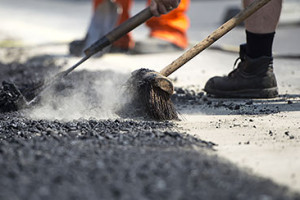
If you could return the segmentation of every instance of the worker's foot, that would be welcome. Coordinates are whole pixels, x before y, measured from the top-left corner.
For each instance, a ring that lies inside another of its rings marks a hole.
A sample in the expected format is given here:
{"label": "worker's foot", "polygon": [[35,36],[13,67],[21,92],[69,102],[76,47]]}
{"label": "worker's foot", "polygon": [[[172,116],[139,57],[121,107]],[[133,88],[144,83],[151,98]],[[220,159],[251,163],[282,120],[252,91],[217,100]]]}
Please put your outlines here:
{"label": "worker's foot", "polygon": [[240,61],[236,69],[229,73],[229,75],[221,77],[217,76],[209,79],[205,86],[204,90],[210,95],[219,97],[236,98],[275,98],[278,94],[277,84],[274,72],[273,71],[273,57],[261,57],[256,59],[252,59],[248,57],[245,53],[245,45],[241,45],[240,54]]}
{"label": "worker's foot", "polygon": [[150,38],[143,41],[138,41],[135,43],[135,47],[130,51],[134,54],[146,54],[157,53],[174,52],[183,51],[184,49],[168,41],[157,38],[151,37]]}

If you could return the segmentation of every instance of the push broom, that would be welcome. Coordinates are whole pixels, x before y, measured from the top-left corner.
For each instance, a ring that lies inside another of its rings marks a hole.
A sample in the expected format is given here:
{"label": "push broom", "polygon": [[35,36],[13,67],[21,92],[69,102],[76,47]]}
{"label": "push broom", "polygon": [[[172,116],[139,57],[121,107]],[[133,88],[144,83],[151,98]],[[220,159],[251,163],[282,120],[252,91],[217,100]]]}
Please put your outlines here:
{"label": "push broom", "polygon": [[147,113],[150,118],[157,120],[174,120],[178,119],[178,115],[174,106],[171,100],[171,96],[174,92],[174,88],[171,80],[167,77],[208,47],[227,33],[250,16],[255,12],[266,4],[272,0],[256,0],[251,4],[235,16],[222,25],[212,33],[206,38],[184,53],[170,64],[160,71],[159,73],[151,70],[145,69],[140,69],[133,72],[131,77],[128,82],[132,93],[137,96],[135,98]]}

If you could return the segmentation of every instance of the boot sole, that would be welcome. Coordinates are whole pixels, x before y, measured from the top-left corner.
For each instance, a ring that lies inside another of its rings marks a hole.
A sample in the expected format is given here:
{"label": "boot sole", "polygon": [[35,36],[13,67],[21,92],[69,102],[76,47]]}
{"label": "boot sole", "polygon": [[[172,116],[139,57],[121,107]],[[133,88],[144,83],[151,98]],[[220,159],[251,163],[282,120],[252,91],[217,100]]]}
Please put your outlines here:
{"label": "boot sole", "polygon": [[278,96],[278,88],[276,87],[272,87],[274,88],[260,89],[251,89],[235,91],[229,91],[211,90],[204,90],[208,93],[206,94],[212,95],[217,97],[238,98],[274,98]]}

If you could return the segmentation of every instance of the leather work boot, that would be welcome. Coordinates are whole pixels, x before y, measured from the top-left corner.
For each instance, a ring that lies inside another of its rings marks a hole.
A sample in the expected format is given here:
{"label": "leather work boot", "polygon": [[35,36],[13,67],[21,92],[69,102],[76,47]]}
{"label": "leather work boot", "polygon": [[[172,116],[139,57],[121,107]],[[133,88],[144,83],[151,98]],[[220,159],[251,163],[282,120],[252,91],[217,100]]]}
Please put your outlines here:
{"label": "leather work boot", "polygon": [[278,91],[276,79],[273,70],[273,58],[265,56],[258,58],[254,59],[250,58],[246,55],[246,44],[240,46],[240,56],[235,63],[240,59],[241,60],[236,68],[226,76],[221,77],[219,76],[214,77],[208,80],[206,84],[204,89],[208,95],[212,95],[217,97],[242,98],[273,98],[278,95]]}

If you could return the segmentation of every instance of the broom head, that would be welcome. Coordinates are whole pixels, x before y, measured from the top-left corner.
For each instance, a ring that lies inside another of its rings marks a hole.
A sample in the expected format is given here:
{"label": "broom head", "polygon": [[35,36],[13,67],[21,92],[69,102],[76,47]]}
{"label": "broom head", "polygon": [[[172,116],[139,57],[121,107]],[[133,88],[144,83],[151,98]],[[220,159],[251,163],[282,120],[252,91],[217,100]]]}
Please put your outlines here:
{"label": "broom head", "polygon": [[178,120],[178,115],[174,106],[171,100],[171,96],[174,90],[171,80],[152,70],[142,68],[133,72],[131,78],[128,80],[127,85],[129,89],[133,96],[132,100],[134,104],[144,111],[146,115],[153,119],[158,120]]}

